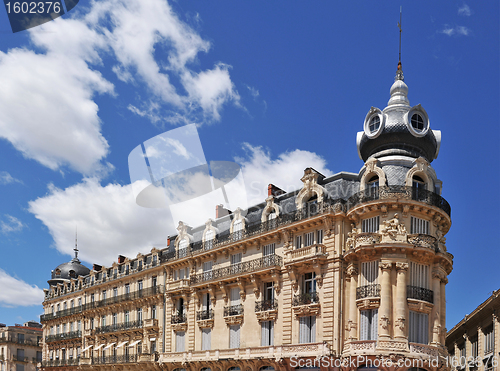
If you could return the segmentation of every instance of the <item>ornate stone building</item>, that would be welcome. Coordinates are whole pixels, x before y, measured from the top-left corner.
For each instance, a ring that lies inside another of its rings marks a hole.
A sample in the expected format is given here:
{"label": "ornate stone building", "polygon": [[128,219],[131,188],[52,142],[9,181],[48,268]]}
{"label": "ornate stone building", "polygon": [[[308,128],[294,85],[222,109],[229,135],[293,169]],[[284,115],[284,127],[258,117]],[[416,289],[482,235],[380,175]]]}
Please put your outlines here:
{"label": "ornate stone building", "polygon": [[446,250],[445,237],[451,225],[450,206],[441,196],[441,183],[430,163],[438,156],[441,137],[440,131],[431,130],[427,113],[421,105],[411,106],[407,97],[408,89],[399,65],[396,79],[391,88],[388,106],[382,110],[372,107],[364,119],[364,130],[357,134],[358,153],[364,164],[359,173],[340,173],[327,177],[308,167],[302,176],[303,187],[287,194],[274,185],[269,185],[268,198],[245,212],[238,209],[230,212],[218,207],[218,217],[196,228],[180,222],[177,235],[169,239],[167,248],[130,258],[121,257],[110,267],[94,266],[92,270],[85,269],[77,259],[55,270],[44,303],[44,369],[62,368],[149,369],[208,371],[235,371],[286,370],[317,366],[320,358],[323,370],[333,368],[338,361],[357,360],[342,368],[349,369],[368,367],[385,357],[392,360],[422,360],[420,364],[405,364],[400,369],[419,367],[429,371],[445,367],[445,286],[452,267],[452,255]]}
{"label": "ornate stone building", "polygon": [[459,371],[491,371],[498,370],[500,366],[500,289],[498,289],[484,302],[477,307],[473,312],[467,315],[449,331],[446,337],[446,344],[450,357],[450,364],[451,368]]}
{"label": "ornate stone building", "polygon": [[17,324],[14,326],[6,326],[0,323],[0,371],[35,371],[38,363],[42,361],[42,326],[36,322],[28,322],[23,325]]}

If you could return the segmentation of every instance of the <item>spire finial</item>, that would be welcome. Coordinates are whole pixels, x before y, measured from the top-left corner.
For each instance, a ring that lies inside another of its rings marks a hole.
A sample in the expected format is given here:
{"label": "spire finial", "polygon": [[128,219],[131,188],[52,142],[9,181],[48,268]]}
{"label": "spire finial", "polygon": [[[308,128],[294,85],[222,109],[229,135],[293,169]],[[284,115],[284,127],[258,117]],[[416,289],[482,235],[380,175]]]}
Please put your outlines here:
{"label": "spire finial", "polygon": [[395,79],[395,81],[399,80],[404,81],[404,77],[402,68],[401,57],[401,48],[402,28],[402,5],[400,8],[400,20],[397,25],[398,25],[399,31],[399,59],[397,71]]}
{"label": "spire finial", "polygon": [[75,260],[78,260],[78,252],[77,235],[77,225],[75,228],[75,249],[74,247],[75,255]]}

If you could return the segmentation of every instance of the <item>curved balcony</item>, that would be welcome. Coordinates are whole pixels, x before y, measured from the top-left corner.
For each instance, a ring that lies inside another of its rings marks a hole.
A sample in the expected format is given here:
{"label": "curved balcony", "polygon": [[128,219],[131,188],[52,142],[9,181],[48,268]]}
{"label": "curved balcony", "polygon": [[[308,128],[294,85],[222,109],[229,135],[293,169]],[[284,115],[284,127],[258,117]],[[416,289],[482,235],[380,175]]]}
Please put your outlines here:
{"label": "curved balcony", "polygon": [[381,239],[381,235],[379,233],[375,233],[363,232],[362,233],[358,233],[355,237],[355,247],[364,246],[369,246],[378,243],[380,243]]}
{"label": "curved balcony", "polygon": [[143,327],[143,321],[141,320],[137,320],[135,321],[130,321],[121,323],[98,327],[95,329],[95,333],[98,334],[117,332],[128,330],[139,329]]}
{"label": "curved balcony", "polygon": [[437,239],[436,237],[430,235],[424,234],[411,234],[407,236],[408,243],[413,244],[411,245],[418,246],[433,249],[437,247],[436,245]]}
{"label": "curved balcony", "polygon": [[429,303],[433,303],[433,292],[432,290],[420,287],[407,285],[407,298],[410,299],[414,299],[424,301]]}
{"label": "curved balcony", "polygon": [[407,186],[393,185],[389,186],[379,187],[377,191],[373,189],[369,189],[356,193],[348,199],[347,206],[349,210],[363,203],[377,200],[390,199],[403,199],[416,201],[425,203],[431,206],[437,207],[444,211],[449,216],[451,216],[451,208],[448,202],[441,196],[433,192]]}
{"label": "curved balcony", "polygon": [[380,297],[380,292],[381,288],[380,284],[372,284],[368,285],[362,286],[356,289],[356,300],[368,298],[373,297]]}

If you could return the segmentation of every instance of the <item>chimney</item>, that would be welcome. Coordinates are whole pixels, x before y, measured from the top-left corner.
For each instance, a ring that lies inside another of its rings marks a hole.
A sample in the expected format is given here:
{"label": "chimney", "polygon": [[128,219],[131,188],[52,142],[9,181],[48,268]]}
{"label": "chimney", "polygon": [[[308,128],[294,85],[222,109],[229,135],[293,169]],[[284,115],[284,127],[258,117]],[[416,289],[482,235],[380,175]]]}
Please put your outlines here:
{"label": "chimney", "polygon": [[97,264],[93,264],[93,270],[96,271],[100,271],[102,270],[102,266],[101,266]]}
{"label": "chimney", "polygon": [[222,203],[221,205],[216,205],[216,219],[232,214],[233,213],[229,210],[224,208]]}
{"label": "chimney", "polygon": [[166,243],[167,249],[170,245],[171,239],[170,235],[167,236],[167,241]]}
{"label": "chimney", "polygon": [[122,255],[119,255],[118,258],[118,263],[121,264],[125,261],[126,257]]}
{"label": "chimney", "polygon": [[285,193],[285,191],[276,186],[272,184],[269,184],[268,187],[268,196],[277,196],[281,195]]}

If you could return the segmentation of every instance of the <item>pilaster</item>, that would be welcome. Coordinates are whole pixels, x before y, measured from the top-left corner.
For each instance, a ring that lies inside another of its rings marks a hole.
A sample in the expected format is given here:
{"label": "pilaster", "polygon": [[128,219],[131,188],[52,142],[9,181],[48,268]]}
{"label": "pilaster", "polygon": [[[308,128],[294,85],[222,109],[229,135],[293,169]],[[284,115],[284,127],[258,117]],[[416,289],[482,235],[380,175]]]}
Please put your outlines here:
{"label": "pilaster", "polygon": [[397,262],[396,265],[397,274],[396,285],[396,309],[395,334],[395,338],[402,340],[406,340],[406,318],[407,308],[406,285],[406,275],[408,270],[409,264],[406,262]]}
{"label": "pilaster", "polygon": [[390,339],[390,330],[389,326],[391,323],[391,305],[392,301],[390,276],[392,268],[392,262],[388,261],[381,261],[379,265],[381,272],[381,291],[380,296],[381,296],[379,312],[379,337],[385,339]]}

